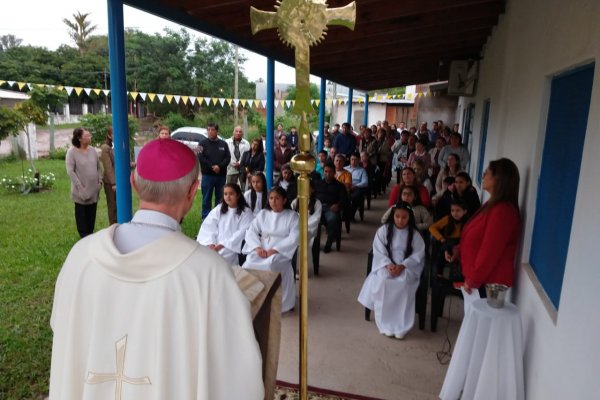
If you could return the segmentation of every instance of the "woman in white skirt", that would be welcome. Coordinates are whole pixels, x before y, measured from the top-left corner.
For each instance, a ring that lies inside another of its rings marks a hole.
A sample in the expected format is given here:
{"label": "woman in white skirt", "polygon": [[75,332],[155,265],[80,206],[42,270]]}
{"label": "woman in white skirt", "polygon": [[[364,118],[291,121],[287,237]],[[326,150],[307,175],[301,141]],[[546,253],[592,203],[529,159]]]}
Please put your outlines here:
{"label": "woman in white skirt", "polygon": [[268,208],[260,211],[245,234],[245,244],[242,251],[248,255],[243,267],[248,269],[267,270],[281,273],[282,279],[282,313],[294,309],[296,294],[294,276],[291,261],[298,245],[299,237],[299,218],[296,212],[292,211],[287,200],[286,191],[280,187],[274,187],[269,193],[269,199]]}
{"label": "woman in white skirt", "polygon": [[381,334],[403,340],[408,331],[413,327],[415,318],[415,297],[424,265],[425,253],[425,245],[415,225],[415,219],[411,206],[404,202],[399,202],[394,208],[385,224],[377,230],[373,244],[373,259],[372,270],[365,282],[358,297],[358,301],[367,308],[374,310],[376,323]]}
{"label": "woman in white skirt", "polygon": [[252,211],[246,204],[240,188],[237,184],[227,184],[224,185],[222,202],[211,211],[201,224],[197,239],[199,243],[208,247],[217,252],[232,265],[239,265],[238,258],[246,232],[254,217]]}

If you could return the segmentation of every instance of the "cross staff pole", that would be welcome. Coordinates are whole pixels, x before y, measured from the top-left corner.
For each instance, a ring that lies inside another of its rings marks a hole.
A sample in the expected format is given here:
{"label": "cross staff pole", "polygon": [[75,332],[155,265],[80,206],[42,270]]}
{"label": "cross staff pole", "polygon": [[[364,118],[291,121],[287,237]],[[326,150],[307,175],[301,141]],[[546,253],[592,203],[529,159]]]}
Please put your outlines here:
{"label": "cross staff pole", "polygon": [[296,85],[296,99],[293,113],[300,117],[299,132],[299,145],[300,153],[294,156],[291,161],[292,170],[299,174],[298,185],[300,244],[298,253],[300,276],[300,319],[299,323],[300,337],[300,400],[308,400],[307,368],[308,340],[308,203],[310,195],[309,174],[314,170],[316,163],[315,158],[310,153],[310,131],[308,123],[308,115],[314,112],[310,100],[309,80],[310,74],[310,47],[318,43],[324,38],[328,25],[340,25],[353,29],[356,16],[356,6],[354,2],[339,8],[327,8],[326,0],[277,0],[276,12],[267,12],[251,7],[251,27],[253,35],[262,30],[277,28],[280,39],[295,49]]}

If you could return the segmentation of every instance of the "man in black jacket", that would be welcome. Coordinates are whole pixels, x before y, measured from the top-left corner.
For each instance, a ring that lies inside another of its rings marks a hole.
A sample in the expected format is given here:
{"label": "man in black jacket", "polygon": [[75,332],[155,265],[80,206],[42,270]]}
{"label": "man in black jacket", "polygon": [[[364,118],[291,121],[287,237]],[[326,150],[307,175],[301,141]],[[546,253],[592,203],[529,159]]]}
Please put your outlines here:
{"label": "man in black jacket", "polygon": [[207,127],[208,134],[208,138],[199,143],[198,150],[198,157],[200,164],[202,175],[201,183],[202,197],[202,219],[206,218],[213,207],[212,203],[213,191],[215,198],[215,207],[222,199],[223,187],[226,181],[226,177],[227,167],[231,158],[227,143],[225,141],[218,138],[218,125],[214,123],[209,123]]}
{"label": "man in black jacket", "polygon": [[322,210],[321,223],[326,226],[327,234],[326,244],[324,248],[324,253],[330,253],[333,242],[339,239],[341,232],[341,213],[343,208],[347,201],[347,193],[344,185],[335,179],[335,166],[329,161],[324,167],[324,173],[325,179],[317,183],[316,196],[322,204]]}

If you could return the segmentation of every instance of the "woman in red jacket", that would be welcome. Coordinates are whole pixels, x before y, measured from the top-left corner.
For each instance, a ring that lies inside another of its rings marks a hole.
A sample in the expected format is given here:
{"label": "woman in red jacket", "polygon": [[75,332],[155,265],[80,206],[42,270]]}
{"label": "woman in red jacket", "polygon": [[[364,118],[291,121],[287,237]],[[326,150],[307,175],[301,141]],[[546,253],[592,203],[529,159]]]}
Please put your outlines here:
{"label": "woman in red jacket", "polygon": [[503,158],[491,162],[483,175],[482,188],[490,194],[490,198],[475,214],[463,228],[460,243],[452,254],[446,253],[446,258],[450,263],[460,258],[463,273],[465,277],[464,288],[469,294],[472,289],[483,288],[486,283],[500,283],[510,287],[513,283],[515,258],[521,230],[521,223],[518,205],[519,179],[519,171],[515,164],[509,159]]}

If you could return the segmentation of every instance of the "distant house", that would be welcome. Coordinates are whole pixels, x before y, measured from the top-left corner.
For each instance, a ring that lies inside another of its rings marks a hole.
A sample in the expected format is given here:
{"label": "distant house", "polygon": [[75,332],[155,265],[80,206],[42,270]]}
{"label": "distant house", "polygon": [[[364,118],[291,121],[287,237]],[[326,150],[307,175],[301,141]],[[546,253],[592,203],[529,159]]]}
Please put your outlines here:
{"label": "distant house", "polygon": [[5,90],[0,89],[0,106],[11,108],[13,108],[18,104],[30,98],[27,94],[21,92]]}

